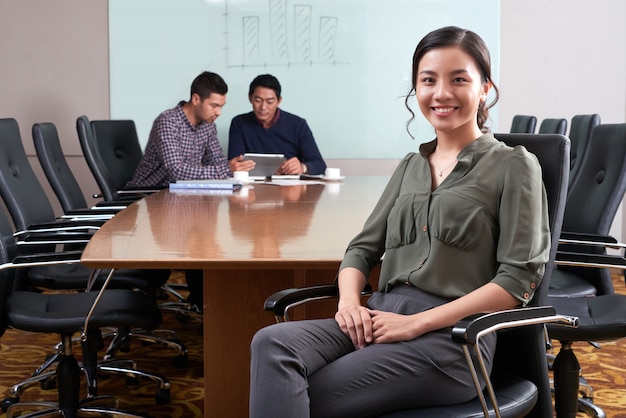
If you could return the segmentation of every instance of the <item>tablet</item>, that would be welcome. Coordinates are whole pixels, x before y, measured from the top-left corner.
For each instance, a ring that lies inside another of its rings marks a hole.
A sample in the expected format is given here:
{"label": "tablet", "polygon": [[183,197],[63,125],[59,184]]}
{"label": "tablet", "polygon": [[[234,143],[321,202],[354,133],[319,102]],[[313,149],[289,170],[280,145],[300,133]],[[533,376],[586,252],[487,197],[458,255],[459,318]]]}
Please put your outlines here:
{"label": "tablet", "polygon": [[249,177],[271,177],[282,164],[285,160],[284,154],[273,154],[251,153],[246,153],[244,156],[244,160],[253,160],[256,164],[254,169],[249,172]]}

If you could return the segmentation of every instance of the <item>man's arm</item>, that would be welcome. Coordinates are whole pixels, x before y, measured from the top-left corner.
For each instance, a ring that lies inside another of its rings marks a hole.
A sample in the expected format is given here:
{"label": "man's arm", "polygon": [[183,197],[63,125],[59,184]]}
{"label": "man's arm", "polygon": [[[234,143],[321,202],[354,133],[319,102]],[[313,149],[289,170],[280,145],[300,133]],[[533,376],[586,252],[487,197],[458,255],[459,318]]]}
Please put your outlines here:
{"label": "man's arm", "polygon": [[306,166],[307,170],[307,174],[317,175],[320,174],[324,174],[326,168],[326,164],[317,145],[312,132],[307,123],[304,120],[298,136],[299,154],[300,162]]}

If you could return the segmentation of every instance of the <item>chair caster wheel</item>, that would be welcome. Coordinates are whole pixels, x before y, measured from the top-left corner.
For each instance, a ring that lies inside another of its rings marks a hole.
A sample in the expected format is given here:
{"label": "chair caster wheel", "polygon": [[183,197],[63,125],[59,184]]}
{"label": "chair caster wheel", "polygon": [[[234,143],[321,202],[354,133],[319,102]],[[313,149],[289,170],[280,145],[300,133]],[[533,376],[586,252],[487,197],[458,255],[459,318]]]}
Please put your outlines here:
{"label": "chair caster wheel", "polygon": [[188,356],[189,355],[185,354],[184,355],[180,355],[175,357],[173,360],[173,364],[175,368],[177,368],[181,369],[186,367],[188,363]]}
{"label": "chair caster wheel", "polygon": [[170,402],[170,389],[160,389],[156,392],[155,399],[156,403],[159,404],[166,404]]}
{"label": "chair caster wheel", "polygon": [[8,397],[3,400],[1,404],[1,408],[2,412],[7,412],[10,406],[19,402],[19,398],[15,397],[15,398]]}

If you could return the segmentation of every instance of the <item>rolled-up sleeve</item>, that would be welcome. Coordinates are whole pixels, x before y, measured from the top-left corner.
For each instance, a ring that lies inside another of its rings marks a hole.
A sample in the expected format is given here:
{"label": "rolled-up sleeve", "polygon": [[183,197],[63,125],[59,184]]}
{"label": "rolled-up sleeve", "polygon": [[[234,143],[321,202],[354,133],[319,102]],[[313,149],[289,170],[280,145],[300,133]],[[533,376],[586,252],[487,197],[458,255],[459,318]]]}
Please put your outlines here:
{"label": "rolled-up sleeve", "polygon": [[547,200],[542,178],[541,168],[535,156],[521,147],[516,147],[507,164],[501,184],[502,189],[499,210],[500,234],[498,238],[497,253],[498,270],[492,281],[505,289],[525,306],[532,298],[535,291],[543,277],[545,266],[549,259],[550,245],[550,234],[548,218]]}

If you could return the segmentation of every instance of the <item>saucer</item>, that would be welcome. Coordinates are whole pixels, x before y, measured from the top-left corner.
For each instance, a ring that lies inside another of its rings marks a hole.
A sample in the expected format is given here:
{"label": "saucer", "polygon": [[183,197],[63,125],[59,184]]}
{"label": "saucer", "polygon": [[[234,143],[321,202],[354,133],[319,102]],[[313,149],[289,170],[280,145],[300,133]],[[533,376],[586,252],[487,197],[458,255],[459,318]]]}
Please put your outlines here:
{"label": "saucer", "polygon": [[332,182],[341,181],[345,179],[345,176],[331,177],[324,176],[323,175],[322,180],[329,182]]}

